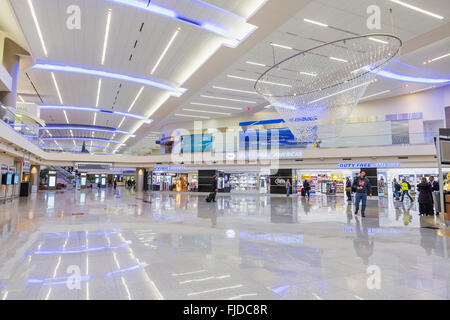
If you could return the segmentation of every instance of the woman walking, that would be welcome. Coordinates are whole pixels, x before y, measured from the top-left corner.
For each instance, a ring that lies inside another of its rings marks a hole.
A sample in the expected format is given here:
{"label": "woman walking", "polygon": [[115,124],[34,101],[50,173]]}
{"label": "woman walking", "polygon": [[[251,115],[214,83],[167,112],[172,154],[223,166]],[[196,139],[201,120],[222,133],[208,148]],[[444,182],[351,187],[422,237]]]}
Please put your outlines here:
{"label": "woman walking", "polygon": [[421,182],[417,185],[417,189],[419,192],[418,203],[419,201],[419,209],[420,215],[433,215],[433,207],[432,192],[432,188],[430,184],[425,177],[422,177]]}

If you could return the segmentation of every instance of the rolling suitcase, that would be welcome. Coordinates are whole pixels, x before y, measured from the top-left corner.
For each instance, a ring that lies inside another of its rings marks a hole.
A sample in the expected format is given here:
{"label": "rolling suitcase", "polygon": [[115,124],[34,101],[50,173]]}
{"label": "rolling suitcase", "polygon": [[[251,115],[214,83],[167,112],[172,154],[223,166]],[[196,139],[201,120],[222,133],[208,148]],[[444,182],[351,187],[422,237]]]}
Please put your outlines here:
{"label": "rolling suitcase", "polygon": [[303,196],[303,198],[306,194],[305,190],[303,187],[301,190],[301,196]]}
{"label": "rolling suitcase", "polygon": [[211,193],[207,196],[206,200],[207,202],[211,202],[213,198],[214,194],[212,193]]}

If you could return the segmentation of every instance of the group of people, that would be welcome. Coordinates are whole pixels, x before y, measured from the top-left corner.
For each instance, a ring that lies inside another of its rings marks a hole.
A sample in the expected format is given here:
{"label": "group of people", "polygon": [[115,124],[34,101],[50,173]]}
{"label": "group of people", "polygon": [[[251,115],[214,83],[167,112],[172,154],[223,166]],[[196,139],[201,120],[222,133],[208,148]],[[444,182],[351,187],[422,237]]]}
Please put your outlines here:
{"label": "group of people", "polygon": [[421,182],[417,185],[417,189],[419,193],[418,201],[419,205],[419,211],[420,215],[434,215],[434,208],[433,191],[439,191],[439,183],[433,179],[435,177],[430,177],[428,182],[426,177],[422,177]]}

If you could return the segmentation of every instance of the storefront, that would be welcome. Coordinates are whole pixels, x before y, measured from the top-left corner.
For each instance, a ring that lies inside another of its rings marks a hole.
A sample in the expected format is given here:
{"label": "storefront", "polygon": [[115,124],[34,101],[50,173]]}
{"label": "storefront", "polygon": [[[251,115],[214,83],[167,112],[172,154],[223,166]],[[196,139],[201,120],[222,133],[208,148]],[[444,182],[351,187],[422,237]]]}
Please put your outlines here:
{"label": "storefront", "polygon": [[156,191],[174,191],[181,192],[194,191],[198,191],[198,175],[197,171],[185,169],[184,167],[155,167],[151,176],[148,181],[152,186],[151,190]]}
{"label": "storefront", "polygon": [[223,188],[224,192],[239,193],[255,193],[266,194],[270,193],[270,176],[259,172],[236,172],[232,173],[224,173],[223,177],[219,177],[218,186],[219,190]]}
{"label": "storefront", "polygon": [[345,193],[345,181],[347,176],[351,179],[361,171],[359,170],[344,170],[340,169],[332,170],[325,170],[302,169],[300,170],[296,170],[293,176],[293,189],[300,194],[303,187],[303,181],[308,181],[311,187],[310,194],[316,194],[341,195]]}

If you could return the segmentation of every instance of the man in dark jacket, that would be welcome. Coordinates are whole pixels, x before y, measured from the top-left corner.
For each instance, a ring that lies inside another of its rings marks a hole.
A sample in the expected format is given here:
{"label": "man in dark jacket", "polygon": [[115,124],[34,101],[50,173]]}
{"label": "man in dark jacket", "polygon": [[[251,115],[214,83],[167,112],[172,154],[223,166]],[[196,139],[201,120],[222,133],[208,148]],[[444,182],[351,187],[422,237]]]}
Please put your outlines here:
{"label": "man in dark jacket", "polygon": [[352,183],[349,177],[346,177],[346,183],[345,188],[347,199],[347,201],[352,201],[351,190],[352,192]]}
{"label": "man in dark jacket", "polygon": [[211,193],[213,194],[212,201],[215,202],[216,202],[216,196],[218,183],[217,182],[217,176],[215,175],[214,174],[213,179],[211,185]]}
{"label": "man in dark jacket", "polygon": [[306,195],[309,199],[310,195],[310,191],[311,187],[309,181],[305,180],[303,182],[303,188],[305,191],[305,197]]}
{"label": "man in dark jacket", "polygon": [[430,184],[432,189],[432,191],[439,191],[439,182],[437,181],[435,181],[433,176],[430,176],[429,179]]}
{"label": "man in dark jacket", "polygon": [[372,197],[371,188],[372,187],[368,178],[364,176],[367,174],[363,171],[361,171],[359,177],[355,177],[355,178],[352,185],[353,190],[355,190],[355,215],[357,215],[359,210],[359,203],[362,202],[361,215],[363,217],[365,217],[365,210],[366,206],[367,196],[368,194],[371,198]]}

